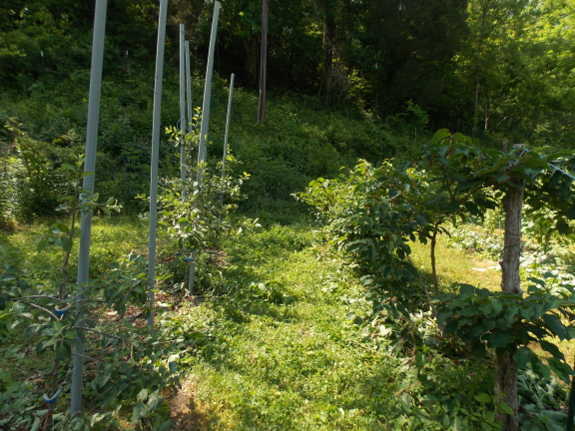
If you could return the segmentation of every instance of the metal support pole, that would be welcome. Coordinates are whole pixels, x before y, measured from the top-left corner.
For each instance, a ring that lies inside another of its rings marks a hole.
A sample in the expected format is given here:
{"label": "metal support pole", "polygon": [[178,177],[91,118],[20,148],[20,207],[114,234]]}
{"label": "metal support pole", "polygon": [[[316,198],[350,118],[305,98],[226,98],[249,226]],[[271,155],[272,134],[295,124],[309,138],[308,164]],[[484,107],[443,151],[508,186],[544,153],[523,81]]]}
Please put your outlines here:
{"label": "metal support pole", "polygon": [[[191,92],[191,75],[190,52],[189,41],[185,41],[186,70],[187,96],[187,111],[188,121],[187,130],[190,135],[193,131],[193,123],[192,125],[193,112]],[[193,294],[193,290],[195,278],[195,259],[196,253],[192,252],[191,256],[191,260],[189,265],[188,282],[188,291],[191,296]]]}
{"label": "metal support pole", "polygon": [[[205,163],[207,152],[207,142],[210,116],[211,92],[211,85],[213,72],[214,54],[220,7],[220,1],[215,1],[208,56],[204,92],[202,105],[199,149],[198,152],[198,165]],[[202,168],[200,165],[198,169],[197,177],[198,187],[201,183],[202,177]]]}
{"label": "metal support pole", "polygon": [[[93,173],[84,177],[83,186],[92,196],[94,191],[97,142],[103,62],[105,32],[107,5],[107,0],[97,0],[95,10],[90,86],[86,139],[84,171]],[[83,382],[83,364],[84,346],[82,338],[78,337],[74,348],[71,393],[71,413],[75,415],[81,411]],[[88,280],[91,233],[92,215],[91,211],[81,215],[81,236],[79,250],[77,280],[77,285],[84,285]],[[76,297],[78,319],[76,326],[83,327],[83,307],[84,295],[81,289]]]}
{"label": "metal support pole", "polygon": [[193,114],[192,100],[191,83],[191,73],[190,54],[190,50],[189,41],[185,41],[185,54],[186,60],[185,64],[186,70],[187,108],[187,132],[192,134],[193,128],[192,124]]}
{"label": "metal support pole", "polygon": [[166,21],[168,0],[160,0],[156,62],[155,84],[153,110],[152,152],[151,161],[150,197],[149,232],[149,243],[148,276],[149,282],[148,297],[151,309],[151,313],[146,324],[153,330],[154,320],[154,314],[153,310],[154,302],[154,293],[152,289],[155,287],[156,245],[157,225],[157,198],[159,157],[161,106],[162,86],[164,59]]}
{"label": "metal support pole", "polygon": [[180,77],[180,97],[179,101],[180,115],[180,130],[181,134],[180,151],[181,176],[182,190],[182,199],[184,199],[186,194],[186,185],[185,187],[186,177],[185,158],[186,152],[184,142],[185,134],[187,130],[186,122],[186,98],[185,94],[186,82],[186,74],[185,45],[185,25],[180,23],[179,30],[179,51],[180,57],[179,61]]}
{"label": "metal support pole", "polygon": [[225,129],[224,144],[222,164],[222,179],[225,179],[225,174],[226,162],[228,150],[228,141],[230,121],[231,111],[233,92],[234,80],[235,76],[233,73],[231,74],[230,83],[228,101],[226,123]]}

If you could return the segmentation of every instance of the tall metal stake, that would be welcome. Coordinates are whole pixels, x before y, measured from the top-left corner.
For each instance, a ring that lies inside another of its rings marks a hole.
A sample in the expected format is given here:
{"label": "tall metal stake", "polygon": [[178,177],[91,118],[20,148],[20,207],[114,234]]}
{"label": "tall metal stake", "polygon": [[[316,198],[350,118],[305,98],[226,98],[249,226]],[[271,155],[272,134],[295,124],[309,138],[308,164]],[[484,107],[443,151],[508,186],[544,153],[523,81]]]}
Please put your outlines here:
{"label": "tall metal stake", "polygon": [[158,177],[160,130],[162,85],[164,61],[165,35],[168,0],[160,0],[160,10],[159,14],[156,65],[154,96],[153,113],[152,148],[151,165],[149,227],[149,248],[148,271],[149,286],[148,297],[151,309],[151,313],[146,324],[153,330],[154,320],[153,305],[154,307],[154,293],[152,289],[155,287],[156,242],[157,218],[157,199]]}
{"label": "tall metal stake", "polygon": [[222,164],[222,179],[225,179],[225,174],[226,162],[228,150],[228,141],[230,121],[231,111],[233,92],[234,80],[235,76],[232,72],[230,82],[227,111],[226,123],[224,140],[224,144]]}
{"label": "tall metal stake", "polygon": [[191,85],[191,75],[190,52],[190,48],[189,41],[185,41],[185,55],[186,59],[185,63],[186,71],[186,80],[187,112],[187,132],[192,134],[193,128],[192,124],[193,114],[192,100]]}
{"label": "tall metal stake", "polygon": [[219,1],[215,1],[214,8],[214,12],[211,30],[205,82],[204,92],[202,105],[199,149],[198,152],[198,164],[197,181],[199,187],[202,179],[202,164],[205,163],[207,152],[207,142],[210,116],[211,98],[211,86],[213,71],[215,45],[220,7]]}
{"label": "tall metal stake", "polygon": [[[189,41],[185,41],[186,70],[187,96],[187,110],[188,124],[187,130],[190,135],[193,131],[193,125],[192,123],[193,113],[191,91],[191,76],[190,53]],[[192,251],[191,256],[191,260],[189,264],[188,283],[188,291],[191,296],[193,293],[193,289],[195,278],[195,261],[196,255],[195,251]]]}
{"label": "tall metal stake", "polygon": [[[83,188],[93,195],[95,178],[95,169],[99,116],[105,32],[107,5],[107,0],[97,0],[95,10],[91,71],[87,125],[84,172],[93,173],[84,177]],[[83,382],[83,364],[84,346],[82,338],[78,337],[73,354],[73,366],[71,390],[71,414],[77,414],[81,411]],[[81,225],[81,235],[79,251],[77,281],[77,285],[84,285],[88,280],[91,233],[92,215],[91,211],[82,214]],[[84,295],[81,289],[76,297],[78,319],[76,326],[80,327],[84,325],[83,318],[84,314],[83,309]]]}
{"label": "tall metal stake", "polygon": [[186,180],[186,175],[185,158],[186,154],[184,142],[184,138],[187,130],[186,111],[186,97],[185,93],[186,87],[186,73],[185,44],[185,25],[180,23],[179,30],[179,49],[180,57],[179,61],[180,77],[180,100],[179,104],[180,112],[180,130],[181,134],[180,151],[181,175],[182,189],[182,199],[184,199],[186,195],[186,188],[185,184]]}

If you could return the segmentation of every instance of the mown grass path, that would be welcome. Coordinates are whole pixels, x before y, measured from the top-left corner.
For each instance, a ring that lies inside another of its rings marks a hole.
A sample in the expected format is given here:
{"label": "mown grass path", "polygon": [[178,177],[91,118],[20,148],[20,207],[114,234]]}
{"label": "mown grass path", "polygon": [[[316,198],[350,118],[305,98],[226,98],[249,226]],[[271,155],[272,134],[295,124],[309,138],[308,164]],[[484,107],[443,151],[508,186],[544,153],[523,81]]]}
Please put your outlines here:
{"label": "mown grass path", "polygon": [[227,246],[227,266],[224,277],[234,296],[187,306],[178,311],[175,319],[209,335],[200,355],[182,358],[181,363],[189,364],[189,374],[184,380],[182,390],[171,402],[175,430],[367,430],[384,429],[396,399],[396,360],[362,347],[355,341],[362,337],[358,329],[347,317],[350,312],[364,307],[357,280],[340,267],[342,263],[332,257],[321,257],[321,247],[314,244],[314,235],[309,228],[275,227],[237,238]]}

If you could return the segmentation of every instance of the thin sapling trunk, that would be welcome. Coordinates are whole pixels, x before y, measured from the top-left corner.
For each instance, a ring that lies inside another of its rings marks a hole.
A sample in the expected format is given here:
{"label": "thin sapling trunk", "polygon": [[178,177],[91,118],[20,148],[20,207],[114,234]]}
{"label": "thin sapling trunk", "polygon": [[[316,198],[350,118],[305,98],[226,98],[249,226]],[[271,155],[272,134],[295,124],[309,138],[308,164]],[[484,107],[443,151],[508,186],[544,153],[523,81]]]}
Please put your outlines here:
{"label": "thin sapling trunk", "polygon": [[[521,295],[519,267],[520,269],[521,235],[521,222],[524,188],[524,180],[517,180],[516,185],[509,184],[507,193],[504,200],[505,218],[505,229],[503,258],[500,263],[502,270],[502,280],[501,287],[504,292]],[[498,410],[496,414],[504,429],[508,431],[515,431],[519,430],[518,417],[517,380],[517,367],[512,352],[502,349],[497,349],[496,367],[495,392],[501,402],[505,402],[514,411],[513,415],[503,413]]]}

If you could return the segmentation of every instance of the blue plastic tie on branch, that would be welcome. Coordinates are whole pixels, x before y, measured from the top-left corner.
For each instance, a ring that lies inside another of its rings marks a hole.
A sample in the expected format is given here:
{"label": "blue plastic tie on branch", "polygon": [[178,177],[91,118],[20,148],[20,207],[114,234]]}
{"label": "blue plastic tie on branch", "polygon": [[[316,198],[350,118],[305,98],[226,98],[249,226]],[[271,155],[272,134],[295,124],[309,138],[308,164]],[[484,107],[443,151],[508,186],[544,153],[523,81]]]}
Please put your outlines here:
{"label": "blue plastic tie on branch", "polygon": [[55,306],[54,310],[56,315],[59,317],[63,316],[64,314],[73,308],[73,304],[69,304],[69,305],[61,309],[57,307],[59,306]]}
{"label": "blue plastic tie on branch", "polygon": [[48,404],[54,404],[57,400],[59,396],[62,392],[62,390],[61,388],[57,390],[57,391],[53,396],[52,398],[49,398],[46,394],[42,395],[42,400]]}
{"label": "blue plastic tie on branch", "polygon": [[193,262],[194,260],[193,258],[187,257],[183,259],[185,262]]}

